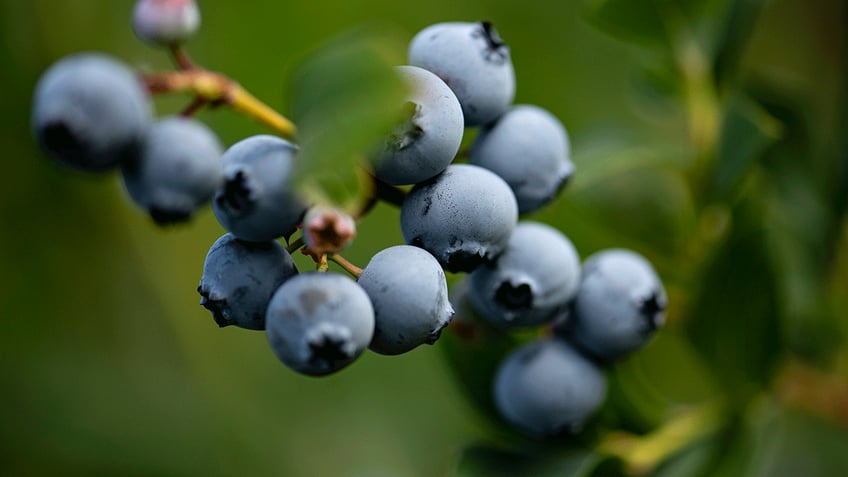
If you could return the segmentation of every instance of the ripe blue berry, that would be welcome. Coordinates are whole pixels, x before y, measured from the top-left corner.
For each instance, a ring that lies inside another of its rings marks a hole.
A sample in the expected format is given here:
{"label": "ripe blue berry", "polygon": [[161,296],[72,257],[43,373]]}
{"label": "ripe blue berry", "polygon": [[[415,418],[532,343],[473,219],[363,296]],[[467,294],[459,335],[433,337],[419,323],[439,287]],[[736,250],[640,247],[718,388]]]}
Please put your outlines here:
{"label": "ripe blue berry", "polygon": [[268,241],[287,235],[295,230],[307,208],[296,194],[290,181],[296,147],[283,139],[268,135],[257,135],[245,139],[231,146],[223,155],[225,182],[217,191],[212,203],[214,213],[221,224],[238,238],[250,241]]}
{"label": "ripe blue berry", "polygon": [[258,330],[265,329],[266,310],[273,294],[286,280],[297,274],[297,269],[290,254],[277,242],[245,242],[228,233],[219,238],[211,247],[206,257],[198,290],[201,296],[200,304],[212,312],[215,322],[221,327],[232,325],[247,329]]}
{"label": "ripe blue berry", "polygon": [[502,363],[496,373],[494,385],[494,396],[496,407],[507,422],[532,435],[539,437],[579,431],[584,423],[604,402],[606,391],[606,378],[597,366],[563,341],[555,339],[543,339],[528,343],[510,353]]}
{"label": "ripe blue berry", "polygon": [[486,320],[498,327],[512,327],[536,325],[553,320],[561,314],[575,295],[580,281],[580,261],[576,250],[570,240],[559,231],[547,225],[534,222],[520,222],[515,228],[503,253],[492,263],[479,267],[470,274],[469,297],[472,303]]}
{"label": "ripe blue berry", "polygon": [[610,361],[618,359],[643,346],[664,322],[667,296],[660,279],[649,262],[641,256],[629,250],[611,249],[599,252],[589,257],[584,263],[582,280],[575,300],[573,312],[564,328],[570,340],[595,357],[603,361]]}
{"label": "ripe blue berry", "polygon": [[410,64],[429,70],[444,80],[456,95],[462,107],[466,126],[477,126],[490,123],[506,112],[514,98],[515,90],[514,72],[509,49],[489,22],[468,23],[453,22],[432,25],[419,32],[410,43],[408,55]]}
{"label": "ripe blue berry", "polygon": [[312,376],[324,375],[340,370],[351,363],[366,349],[372,338],[374,327],[374,309],[365,291],[352,280],[345,276],[329,272],[311,272],[298,275],[285,282],[274,294],[268,307],[266,317],[266,333],[273,352],[285,364],[295,371]]}
{"label": "ripe blue berry", "polygon": [[426,182],[416,185],[407,196],[401,207],[401,225],[403,236],[407,243],[423,248],[435,256],[444,269],[453,272],[470,272],[478,266],[492,260],[505,248],[517,220],[517,205],[511,189],[501,178],[487,170],[473,165],[458,164],[449,166],[443,173]]}
{"label": "ripe blue berry", "polygon": [[494,123],[481,130],[473,145],[469,155],[470,162],[495,172],[509,184],[515,194],[521,214],[535,211],[553,200],[574,171],[574,165],[570,159],[570,143],[565,129],[557,118],[544,109],[529,105],[516,105]]}
{"label": "ripe blue berry", "polygon": [[81,53],[66,57],[54,64],[42,75],[35,89],[33,104],[32,126],[37,140],[47,153],[60,163],[85,171],[94,172],[109,170],[127,159],[135,156],[148,128],[151,118],[147,92],[135,74],[123,64],[105,55],[97,53]]}
{"label": "ripe blue berry", "polygon": [[133,11],[132,24],[134,31],[139,38],[147,42],[165,46],[179,44],[184,42],[196,33],[200,25],[200,12],[195,0],[138,0]]}
{"label": "ripe blue berry", "polygon": [[121,168],[126,188],[134,202],[149,213],[155,222],[164,224],[188,220],[197,208],[209,201],[223,182],[222,147],[215,133],[198,121],[180,117],[172,117],[154,123],[149,130],[141,147],[141,152],[137,158],[123,163]]}
{"label": "ripe blue berry", "polygon": [[381,154],[373,161],[375,176],[384,182],[395,185],[419,183],[432,177],[443,171],[455,157],[459,149],[464,131],[462,109],[454,93],[439,77],[424,69],[412,66],[400,66],[395,69],[410,89],[406,99],[408,108],[406,121],[402,124],[386,139]]}
{"label": "ripe blue berry", "polygon": [[368,295],[374,307],[376,323],[370,349],[381,354],[393,355],[407,352],[424,343],[433,344],[439,338],[441,331],[450,321],[454,312],[449,302],[445,275],[437,260],[427,252],[419,248],[405,245],[385,249],[376,254],[363,270],[357,281]]}

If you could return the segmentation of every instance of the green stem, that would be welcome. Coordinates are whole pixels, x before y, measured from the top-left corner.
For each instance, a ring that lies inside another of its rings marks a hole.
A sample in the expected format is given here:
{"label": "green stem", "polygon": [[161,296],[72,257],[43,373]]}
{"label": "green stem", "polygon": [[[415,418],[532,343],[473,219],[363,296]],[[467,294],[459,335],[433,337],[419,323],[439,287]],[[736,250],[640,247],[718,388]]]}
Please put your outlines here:
{"label": "green stem", "polygon": [[171,56],[174,62],[180,70],[190,70],[197,69],[196,65],[187,53],[178,45],[171,45],[169,49]]}
{"label": "green stem", "polygon": [[192,116],[209,103],[204,98],[196,97],[187,107],[180,112],[180,116],[188,118]]}
{"label": "green stem", "polygon": [[304,246],[305,244],[304,240],[302,236],[300,236],[286,246],[286,250],[291,254],[295,252]]}
{"label": "green stem", "polygon": [[599,445],[599,449],[620,458],[626,463],[629,473],[636,475],[643,475],[650,472],[667,459],[684,448],[695,440],[710,434],[718,430],[722,422],[722,414],[719,406],[705,405],[681,413],[668,421],[664,425],[648,435],[640,436],[624,433],[612,433],[602,440]]}
{"label": "green stem", "polygon": [[341,267],[355,278],[359,278],[363,270],[362,268],[358,267],[350,262],[340,255],[336,254],[330,254],[327,258]]}
{"label": "green stem", "polygon": [[329,268],[328,258],[327,254],[322,254],[317,262],[317,271],[322,272],[327,272]]}
{"label": "green stem", "polygon": [[143,77],[144,81],[151,93],[187,92],[204,101],[211,103],[223,103],[228,105],[236,111],[257,121],[267,126],[283,137],[289,139],[294,139],[296,132],[296,127],[292,122],[253,96],[238,84],[224,75],[195,67],[178,71],[169,71],[150,74]]}

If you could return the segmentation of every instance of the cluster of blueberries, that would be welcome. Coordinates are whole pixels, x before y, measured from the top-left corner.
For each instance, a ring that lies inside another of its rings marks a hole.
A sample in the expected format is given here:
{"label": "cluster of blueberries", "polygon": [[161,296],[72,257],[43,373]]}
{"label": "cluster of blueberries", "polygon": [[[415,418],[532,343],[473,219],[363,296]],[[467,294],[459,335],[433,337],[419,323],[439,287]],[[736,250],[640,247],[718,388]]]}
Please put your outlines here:
{"label": "cluster of blueberries", "polygon": [[[326,257],[340,251],[355,233],[354,219],[335,208],[307,203],[290,180],[299,147],[271,134],[249,137],[225,149],[211,129],[185,115],[153,120],[147,87],[130,68],[104,54],[84,53],[65,57],[47,70],[36,87],[32,116],[34,133],[44,150],[59,162],[90,173],[119,169],[130,198],[160,224],[187,221],[199,207],[209,203],[226,233],[214,243],[207,254],[198,291],[217,324],[265,331],[274,354],[292,370],[317,377],[345,368],[367,349],[392,356],[435,342],[459,309],[458,320],[469,315],[501,330],[550,325],[550,335],[519,347],[505,358],[495,378],[494,399],[505,420],[530,433],[544,435],[577,430],[603,401],[606,387],[602,366],[643,346],[663,320],[666,294],[656,273],[644,258],[627,250],[605,250],[582,263],[570,239],[549,225],[517,219],[553,201],[574,170],[566,130],[554,116],[538,106],[514,105],[515,83],[509,49],[489,22],[434,24],[415,35],[409,47],[409,65],[395,68],[407,87],[406,116],[370,155],[365,166],[384,187],[411,186],[401,204],[400,224],[405,243],[378,252],[363,269],[348,267],[357,280],[327,270]],[[200,23],[194,0],[138,0],[132,21],[139,38],[172,47],[190,38]],[[300,230],[303,248],[323,267],[299,274],[289,250],[278,241]],[[465,164],[454,163],[467,128],[479,128]],[[450,303],[445,272],[470,274]]]}

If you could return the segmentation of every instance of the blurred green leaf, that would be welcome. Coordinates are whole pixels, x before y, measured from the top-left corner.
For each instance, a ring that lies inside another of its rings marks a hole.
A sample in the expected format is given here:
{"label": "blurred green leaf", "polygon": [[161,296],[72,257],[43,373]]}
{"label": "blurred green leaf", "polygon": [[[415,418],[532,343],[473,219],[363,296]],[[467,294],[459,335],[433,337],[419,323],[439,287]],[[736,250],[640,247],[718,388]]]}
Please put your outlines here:
{"label": "blurred green leaf", "polygon": [[680,451],[672,455],[663,462],[651,473],[651,477],[699,477],[709,474],[705,471],[711,463],[715,461],[716,457],[721,451],[721,435],[711,435],[700,439],[695,440]]}
{"label": "blurred green leaf", "polygon": [[599,426],[630,432],[636,434],[645,434],[660,425],[665,417],[670,403],[657,394],[656,390],[646,383],[634,360],[630,359],[610,368],[607,374],[607,398],[596,419],[593,419],[592,424],[597,422]]}
{"label": "blurred green leaf", "polygon": [[738,59],[739,51],[751,32],[761,0],[688,0],[684,1],[668,0],[591,0],[586,3],[585,15],[590,23],[614,37],[632,44],[637,44],[667,53],[679,52],[684,43],[681,39],[686,38],[697,43],[704,52],[711,51],[720,59],[722,72],[730,71]]}
{"label": "blurred green leaf", "polygon": [[723,14],[722,19],[713,49],[713,66],[715,82],[719,88],[723,87],[735,76],[746,45],[754,31],[755,24],[764,3],[764,0],[731,0],[729,6]]}
{"label": "blurred green leaf", "polygon": [[737,209],[733,215],[732,230],[701,277],[685,325],[688,336],[695,347],[716,370],[715,375],[732,397],[745,399],[769,381],[777,361],[784,349],[779,314],[775,272],[768,255],[762,245],[767,238],[761,219],[763,211],[758,201],[749,200]]}
{"label": "blurred green leaf", "polygon": [[694,211],[687,184],[681,173],[688,159],[684,152],[664,147],[603,147],[585,151],[575,157],[576,171],[573,183],[563,192],[567,202],[569,221],[562,227],[572,240],[588,229],[598,227],[598,235],[587,240],[589,247],[578,247],[584,257],[601,248],[616,247],[632,248],[646,255],[658,268],[667,268],[660,262],[671,258],[669,251],[678,249],[686,238],[685,231],[693,219]]}
{"label": "blurred green leaf", "polygon": [[631,83],[634,96],[638,103],[647,113],[655,116],[662,115],[667,118],[670,111],[676,111],[678,115],[684,114],[680,102],[684,96],[684,83],[679,70],[671,57],[667,56],[660,56],[650,60],[645,58],[641,67],[635,72]]}
{"label": "blurred green leaf", "polygon": [[749,98],[739,95],[732,98],[727,106],[721,129],[715,172],[713,196],[719,200],[726,200],[740,184],[756,162],[763,158],[765,151],[779,139],[782,133],[782,125],[761,106]]}
{"label": "blurred green leaf", "polygon": [[790,151],[777,151],[775,156],[784,156],[785,161],[771,166],[776,173],[763,194],[768,198],[768,209],[763,219],[770,232],[765,243],[772,265],[777,272],[777,282],[781,307],[781,318],[784,323],[784,338],[793,351],[812,361],[825,364],[843,342],[844,337],[841,332],[844,316],[828,308],[827,291],[828,270],[831,264],[827,253],[837,245],[829,242],[838,238],[828,233],[838,219],[829,213],[830,205],[809,171],[795,161],[795,155]]}
{"label": "blurred green leaf", "polygon": [[294,178],[306,196],[315,201],[328,201],[343,207],[359,195],[357,165],[368,148],[382,137],[401,117],[404,93],[404,86],[392,67],[403,62],[404,54],[399,40],[364,28],[342,35],[321,48],[305,61],[293,77],[293,94],[292,107],[293,117],[299,128],[300,150]]}
{"label": "blurred green leaf", "polygon": [[587,3],[585,14],[590,23],[610,34],[624,41],[650,46],[670,47],[672,37],[667,30],[667,22],[664,4],[670,3],[662,0],[594,0]]}
{"label": "blurred green leaf", "polygon": [[479,445],[469,447],[463,450],[459,463],[452,477],[513,477],[517,476],[528,477],[588,477],[597,476],[614,477],[625,474],[619,461],[587,449],[576,449],[568,451],[547,452],[536,450],[526,453]]}
{"label": "blurred green leaf", "polygon": [[747,475],[759,477],[793,477],[797,476],[814,477],[827,477],[843,475],[848,467],[848,430],[820,418],[789,409],[781,409],[766,422],[755,452],[751,454],[754,460],[753,469]]}
{"label": "blurred green leaf", "polygon": [[580,151],[574,158],[577,168],[573,181],[568,187],[569,192],[578,193],[585,189],[601,185],[615,177],[628,175],[638,171],[663,169],[682,170],[687,164],[687,159],[684,151],[666,147],[630,145],[602,146]]}
{"label": "blurred green leaf", "polygon": [[[709,439],[689,449],[682,455],[672,458],[663,466],[668,472],[658,473],[653,477],[680,477],[712,475],[727,477],[830,477],[843,475],[848,466],[848,430],[835,424],[797,410],[785,407],[771,400],[762,400],[745,409],[744,418],[738,421],[713,439]],[[700,471],[693,473],[671,473],[670,469],[695,468],[700,464]],[[688,461],[688,465],[683,467],[684,461]]]}
{"label": "blurred green leaf", "polygon": [[650,477],[694,477],[709,476],[738,477],[830,477],[844,474],[844,470],[848,468],[848,430],[816,417],[780,405],[772,401],[764,400],[746,408],[742,419],[735,421],[723,429],[692,442],[680,451],[670,456],[652,473]]}
{"label": "blurred green leaf", "polygon": [[[770,115],[776,117],[785,126],[778,142],[768,150],[763,174],[768,180],[757,191],[767,205],[762,221],[770,232],[765,243],[772,265],[776,271],[784,338],[791,350],[809,361],[825,364],[844,341],[843,316],[831,307],[826,297],[828,280],[840,234],[841,220],[838,210],[838,199],[831,193],[832,185],[838,184],[839,167],[845,152],[836,149],[832,152],[827,148],[816,144],[818,130],[826,125],[812,120],[800,106],[796,97],[767,86],[761,86],[753,90]],[[833,133],[836,138],[847,127],[839,126]]]}

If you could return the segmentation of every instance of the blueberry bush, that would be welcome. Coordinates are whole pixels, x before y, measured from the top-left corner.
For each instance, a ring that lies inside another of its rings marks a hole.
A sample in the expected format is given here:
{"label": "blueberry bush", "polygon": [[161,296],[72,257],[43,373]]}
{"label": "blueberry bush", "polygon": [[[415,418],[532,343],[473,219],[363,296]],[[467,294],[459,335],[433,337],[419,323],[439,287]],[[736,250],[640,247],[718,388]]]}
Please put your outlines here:
{"label": "blueberry bush", "polygon": [[848,469],[848,220],[848,6],[838,0],[692,0],[605,0],[404,4],[384,1],[289,3],[166,0],[61,2],[0,0],[4,99],[1,103],[7,179],[0,193],[4,232],[0,237],[3,383],[0,467],[4,475],[656,476],[832,476]]}

